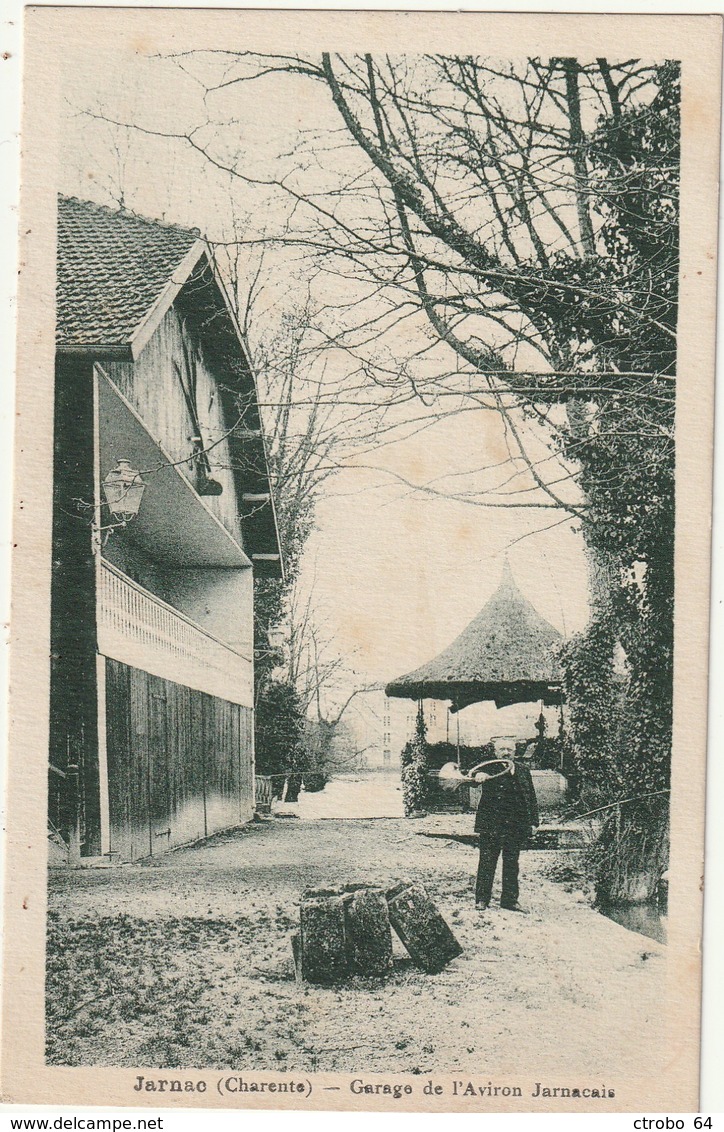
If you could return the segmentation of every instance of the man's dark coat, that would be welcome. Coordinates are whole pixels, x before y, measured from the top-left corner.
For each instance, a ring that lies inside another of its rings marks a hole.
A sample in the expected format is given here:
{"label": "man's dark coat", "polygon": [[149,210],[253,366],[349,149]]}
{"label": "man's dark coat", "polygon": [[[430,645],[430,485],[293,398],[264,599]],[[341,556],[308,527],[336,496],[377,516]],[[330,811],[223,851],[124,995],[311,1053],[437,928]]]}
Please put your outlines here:
{"label": "man's dark coat", "polygon": [[538,806],[530,771],[524,763],[514,760],[515,773],[501,775],[483,782],[481,786],[481,796],[477,809],[475,824],[475,831],[497,840],[504,834],[507,839],[517,841],[523,846],[531,834],[531,827],[539,824]]}

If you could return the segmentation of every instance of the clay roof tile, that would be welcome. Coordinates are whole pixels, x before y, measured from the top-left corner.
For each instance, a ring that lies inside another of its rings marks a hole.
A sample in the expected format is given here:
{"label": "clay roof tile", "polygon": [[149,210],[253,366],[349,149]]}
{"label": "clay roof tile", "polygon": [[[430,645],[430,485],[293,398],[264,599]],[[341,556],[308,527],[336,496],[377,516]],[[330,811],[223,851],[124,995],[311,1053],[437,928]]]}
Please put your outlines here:
{"label": "clay roof tile", "polygon": [[57,302],[56,340],[59,346],[121,346],[126,344],[198,239],[198,232],[150,220],[122,210],[116,210],[76,198],[60,196],[58,203],[57,272],[56,298]]}

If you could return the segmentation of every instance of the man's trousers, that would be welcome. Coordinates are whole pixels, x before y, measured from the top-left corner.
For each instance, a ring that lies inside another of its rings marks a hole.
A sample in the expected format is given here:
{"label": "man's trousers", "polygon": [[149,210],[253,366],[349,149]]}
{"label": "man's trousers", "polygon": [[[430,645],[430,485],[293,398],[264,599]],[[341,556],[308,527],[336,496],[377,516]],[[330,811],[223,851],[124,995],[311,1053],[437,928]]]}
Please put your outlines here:
{"label": "man's trousers", "polygon": [[504,829],[485,831],[480,833],[479,852],[479,860],[476,884],[476,904],[488,905],[491,900],[495,874],[499,857],[502,852],[502,877],[501,906],[511,906],[517,904],[519,893],[519,856],[522,845],[519,830],[512,831]]}

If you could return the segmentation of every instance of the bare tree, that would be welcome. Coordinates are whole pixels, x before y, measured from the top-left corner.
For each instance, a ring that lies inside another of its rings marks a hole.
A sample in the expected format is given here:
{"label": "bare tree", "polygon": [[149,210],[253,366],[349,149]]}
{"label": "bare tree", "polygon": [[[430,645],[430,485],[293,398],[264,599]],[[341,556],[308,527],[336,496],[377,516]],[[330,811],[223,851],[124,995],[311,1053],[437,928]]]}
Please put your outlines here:
{"label": "bare tree", "polygon": [[[602,164],[597,146],[602,121],[624,136],[627,117],[650,108],[659,88],[657,68],[632,61],[529,60],[519,66],[470,57],[270,57],[241,52],[187,52],[173,59],[203,87],[205,119],[173,136],[237,185],[276,190],[289,207],[276,228],[240,235],[243,246],[292,245],[304,251],[306,279],[312,278],[318,304],[314,352],[345,353],[356,363],[346,374],[344,393],[351,405],[424,405],[426,421],[466,405],[500,415],[509,448],[509,479],[484,491],[478,503],[554,507],[585,521],[588,502],[580,496],[581,460],[592,443],[604,448],[623,397],[628,430],[644,441],[644,457],[656,468],[672,454],[674,303],[667,266],[654,256],[629,258],[625,271],[606,245],[606,210],[641,177],[641,154],[617,154],[618,169]],[[214,100],[238,85],[281,75],[301,76],[318,84],[338,115],[339,129],[304,139],[291,161],[266,176],[233,150],[228,126],[214,119]],[[673,136],[658,161],[656,194],[666,193],[662,171],[676,162]],[[552,448],[544,462],[531,453],[530,432],[533,423]],[[341,389],[335,379],[321,396],[339,406]],[[393,421],[369,433],[376,443],[400,425]],[[675,175],[669,179],[669,211],[675,210]],[[648,338],[645,359],[635,345]],[[662,408],[652,425],[652,403]]]}
{"label": "bare tree", "polygon": [[[203,91],[205,117],[172,137],[238,185],[275,194],[284,218],[274,228],[243,237],[243,245],[301,248],[316,302],[314,351],[353,359],[342,386],[351,403],[393,412],[373,436],[377,443],[400,426],[395,413],[410,407],[407,427],[425,427],[419,417],[485,409],[498,415],[508,448],[499,481],[474,502],[486,506],[549,508],[580,523],[591,557],[595,623],[607,628],[587,641],[580,660],[611,666],[613,647],[622,644],[629,662],[627,748],[613,781],[645,794],[652,785],[662,794],[668,785],[673,617],[673,488],[678,236],[678,68],[634,60],[529,59],[515,64],[468,56],[261,56],[246,52],[186,52],[173,60],[196,77]],[[272,171],[256,170],[235,153],[214,103],[239,85],[281,79],[316,83],[337,125],[313,133]],[[323,391],[323,400],[342,400],[337,382]],[[569,687],[571,699],[580,703],[580,690]]]}

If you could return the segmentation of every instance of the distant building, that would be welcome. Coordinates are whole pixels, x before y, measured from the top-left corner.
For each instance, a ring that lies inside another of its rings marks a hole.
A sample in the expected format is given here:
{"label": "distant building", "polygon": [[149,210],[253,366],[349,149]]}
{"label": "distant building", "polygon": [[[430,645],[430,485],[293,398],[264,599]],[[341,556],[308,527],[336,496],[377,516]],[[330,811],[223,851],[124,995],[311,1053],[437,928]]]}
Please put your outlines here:
{"label": "distant building", "polygon": [[391,719],[389,698],[385,696],[383,708],[383,766],[390,767],[392,763],[392,751],[391,744],[392,740],[391,731]]}

